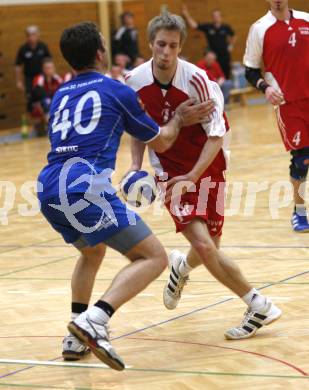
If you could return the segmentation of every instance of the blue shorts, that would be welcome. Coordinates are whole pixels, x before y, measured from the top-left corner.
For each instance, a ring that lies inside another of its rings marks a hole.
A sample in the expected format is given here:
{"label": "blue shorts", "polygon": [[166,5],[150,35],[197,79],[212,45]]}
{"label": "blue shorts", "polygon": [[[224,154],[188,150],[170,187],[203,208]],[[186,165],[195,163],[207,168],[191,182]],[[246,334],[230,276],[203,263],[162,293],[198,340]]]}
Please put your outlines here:
{"label": "blue shorts", "polygon": [[127,208],[120,200],[117,196],[113,195],[104,198],[104,203],[97,204],[98,200],[97,198],[92,202],[84,199],[84,194],[73,193],[67,195],[68,203],[61,203],[59,196],[50,198],[41,201],[41,211],[47,220],[57,232],[59,232],[67,243],[73,244],[76,248],[80,249],[87,246],[94,246],[100,243],[104,243],[109,246],[124,254],[152,233],[148,227],[137,214]]}

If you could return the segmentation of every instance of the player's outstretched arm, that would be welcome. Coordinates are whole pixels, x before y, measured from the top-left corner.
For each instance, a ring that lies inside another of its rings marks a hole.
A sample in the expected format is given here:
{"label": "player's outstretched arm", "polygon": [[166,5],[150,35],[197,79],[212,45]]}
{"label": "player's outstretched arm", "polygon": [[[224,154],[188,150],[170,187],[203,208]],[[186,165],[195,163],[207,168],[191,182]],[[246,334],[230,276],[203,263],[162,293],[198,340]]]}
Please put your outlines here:
{"label": "player's outstretched arm", "polygon": [[186,5],[184,3],[182,6],[182,13],[188,24],[192,29],[197,29],[198,27],[198,23],[194,20],[190,14]]}
{"label": "player's outstretched arm", "polygon": [[128,87],[123,86],[120,96],[115,98],[124,119],[124,127],[129,134],[141,141],[148,144],[151,148],[160,153],[165,151],[170,148],[175,141],[181,128],[181,127],[204,122],[207,118],[214,110],[214,106],[212,100],[196,104],[196,98],[189,99],[178,106],[172,119],[164,126],[159,128],[158,124],[148,116],[139,102],[136,93]]}
{"label": "player's outstretched arm", "polygon": [[194,97],[180,104],[177,108],[174,116],[165,126],[160,128],[160,134],[154,139],[147,143],[151,148],[160,153],[164,152],[170,148],[176,140],[180,130],[183,127],[193,125],[193,124],[202,123],[211,115],[214,110],[214,103],[210,100],[206,102],[195,104],[196,100]]}

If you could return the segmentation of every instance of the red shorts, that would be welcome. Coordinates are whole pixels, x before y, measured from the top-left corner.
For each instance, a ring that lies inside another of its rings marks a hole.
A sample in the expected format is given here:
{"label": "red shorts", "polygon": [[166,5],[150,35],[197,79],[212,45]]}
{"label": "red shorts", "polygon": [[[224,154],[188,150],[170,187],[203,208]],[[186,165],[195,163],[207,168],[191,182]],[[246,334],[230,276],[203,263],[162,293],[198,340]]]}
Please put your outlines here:
{"label": "red shorts", "polygon": [[199,180],[196,184],[196,191],[192,192],[187,192],[178,199],[174,199],[172,203],[165,204],[176,226],[176,233],[183,231],[190,222],[195,218],[200,218],[206,222],[209,232],[211,236],[221,236],[224,222],[224,200],[225,196],[224,192],[225,188],[225,179],[222,173],[222,176],[214,178],[207,177]]}
{"label": "red shorts", "polygon": [[284,104],[276,108],[277,121],[286,150],[292,150],[301,149],[309,146],[309,99],[302,100],[296,101]]}

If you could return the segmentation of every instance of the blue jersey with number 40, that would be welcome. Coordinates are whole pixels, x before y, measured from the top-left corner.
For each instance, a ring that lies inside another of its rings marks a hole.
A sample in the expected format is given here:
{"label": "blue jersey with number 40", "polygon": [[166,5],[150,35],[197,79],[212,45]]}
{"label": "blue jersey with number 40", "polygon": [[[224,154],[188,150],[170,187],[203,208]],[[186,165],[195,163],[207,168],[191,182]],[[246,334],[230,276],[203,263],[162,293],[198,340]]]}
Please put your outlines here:
{"label": "blue jersey with number 40", "polygon": [[83,182],[70,186],[74,182],[84,175],[91,175],[95,172],[99,173],[108,168],[114,169],[117,152],[122,134],[124,130],[133,136],[144,142],[148,142],[157,136],[159,129],[158,125],[142,110],[136,94],[132,89],[97,72],[89,72],[81,74],[61,87],[55,95],[51,106],[48,132],[51,144],[51,150],[48,155],[48,164],[41,172],[39,176],[38,196],[40,200],[49,198],[59,194],[59,175],[64,164],[69,160],[74,162],[68,173],[66,181],[66,192],[84,192],[88,187],[89,183]]}

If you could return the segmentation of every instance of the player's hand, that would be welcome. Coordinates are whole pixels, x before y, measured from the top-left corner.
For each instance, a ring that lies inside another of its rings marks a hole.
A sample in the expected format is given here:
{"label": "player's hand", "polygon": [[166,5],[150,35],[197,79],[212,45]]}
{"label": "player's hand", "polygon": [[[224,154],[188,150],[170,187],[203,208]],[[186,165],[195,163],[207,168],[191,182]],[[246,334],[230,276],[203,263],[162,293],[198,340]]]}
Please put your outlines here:
{"label": "player's hand", "polygon": [[180,115],[183,123],[182,126],[188,126],[199,123],[202,123],[208,120],[211,113],[215,111],[215,103],[211,100],[207,100],[206,102],[195,104],[196,100],[191,98],[184,102],[179,105],[176,110],[176,114]]}
{"label": "player's hand", "polygon": [[270,86],[268,86],[265,92],[265,96],[268,102],[269,102],[274,105],[280,105],[284,103],[284,95],[280,92],[278,91],[274,88]]}
{"label": "player's hand", "polygon": [[176,198],[183,195],[187,192],[194,188],[195,179],[188,174],[187,175],[183,175],[177,176],[172,178],[166,182],[166,189],[164,203],[167,204]]}
{"label": "player's hand", "polygon": [[24,91],[24,86],[23,82],[19,80],[19,81],[16,82],[16,86],[20,91]]}

